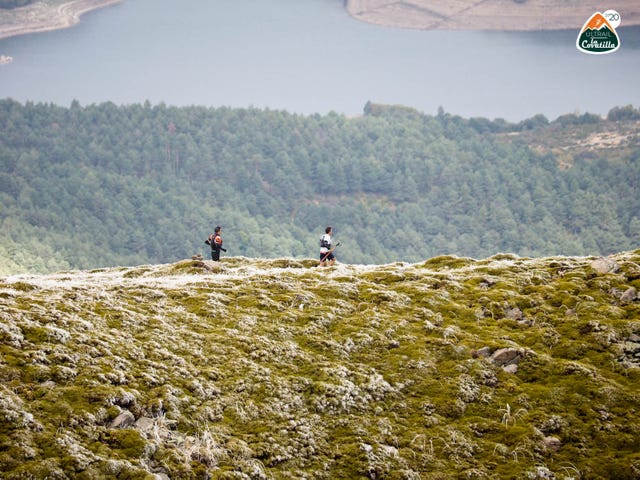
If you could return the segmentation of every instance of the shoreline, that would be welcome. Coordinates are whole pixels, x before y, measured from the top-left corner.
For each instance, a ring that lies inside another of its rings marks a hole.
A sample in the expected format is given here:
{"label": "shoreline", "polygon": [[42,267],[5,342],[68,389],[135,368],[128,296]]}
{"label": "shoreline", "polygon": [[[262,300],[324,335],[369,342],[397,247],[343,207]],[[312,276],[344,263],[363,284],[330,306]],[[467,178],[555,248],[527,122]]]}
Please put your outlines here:
{"label": "shoreline", "polygon": [[[579,29],[587,19],[573,8],[558,4],[557,0],[529,0],[525,2],[514,2],[506,6],[498,0],[487,0],[479,2],[472,0],[458,0],[454,6],[446,6],[435,0],[414,0],[403,2],[392,0],[343,0],[343,6],[347,14],[356,20],[382,27],[408,29],[435,30],[528,31]],[[120,3],[125,0],[73,0],[59,3],[42,1],[14,9],[0,9],[0,40],[16,36],[50,31],[72,27],[78,23],[82,15],[91,11]],[[618,0],[618,8],[623,18],[623,26],[640,26],[640,5],[636,6],[637,0]],[[583,10],[591,14],[598,10],[597,3],[585,6]]]}
{"label": "shoreline", "polygon": [[[567,30],[578,31],[595,12],[604,12],[599,1],[587,0],[577,9],[573,1],[569,4],[555,0],[515,0],[511,1],[497,0],[457,0],[446,3],[436,0],[408,0],[399,2],[395,0],[343,0],[344,8],[353,19],[382,27],[406,29],[429,30],[521,31],[525,32]],[[623,27],[640,26],[640,4],[635,0],[617,0],[616,4],[611,6],[621,14]]]}
{"label": "shoreline", "polygon": [[0,40],[16,36],[50,31],[68,28],[74,26],[79,22],[82,15],[91,11],[123,2],[125,0],[74,0],[56,5],[52,5],[41,2],[9,10],[2,10],[9,13],[0,15]]}

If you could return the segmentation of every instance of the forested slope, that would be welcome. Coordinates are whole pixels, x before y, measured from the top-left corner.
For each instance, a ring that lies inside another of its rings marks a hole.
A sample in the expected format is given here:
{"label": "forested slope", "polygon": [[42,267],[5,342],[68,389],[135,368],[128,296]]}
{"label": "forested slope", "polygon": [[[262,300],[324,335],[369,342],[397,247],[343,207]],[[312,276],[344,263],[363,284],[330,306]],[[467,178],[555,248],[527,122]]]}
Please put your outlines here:
{"label": "forested slope", "polygon": [[637,248],[640,237],[638,110],[630,107],[612,109],[607,120],[591,115],[567,115],[551,122],[540,115],[515,125],[501,120],[465,119],[442,112],[428,116],[407,108],[366,104],[364,116],[352,119],[338,114],[303,116],[273,110],[190,107],[143,104],[120,106],[110,103],[86,106],[21,103],[8,99],[0,101],[0,241],[1,273],[54,271],[64,269],[171,262],[207,250],[203,242],[215,224],[223,225],[228,255],[255,257],[315,257],[319,237],[326,225],[332,224],[341,246],[339,261],[351,263],[383,263],[395,261],[418,261],[443,253],[483,258],[502,251],[526,256],[604,254]]}

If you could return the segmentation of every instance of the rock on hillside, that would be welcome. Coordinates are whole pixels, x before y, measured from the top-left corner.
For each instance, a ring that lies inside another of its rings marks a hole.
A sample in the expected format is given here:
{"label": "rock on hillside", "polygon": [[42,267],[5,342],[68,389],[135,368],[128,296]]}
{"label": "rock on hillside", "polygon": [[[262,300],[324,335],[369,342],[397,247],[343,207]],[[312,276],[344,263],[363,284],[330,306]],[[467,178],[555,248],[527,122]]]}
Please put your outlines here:
{"label": "rock on hillside", "polygon": [[7,479],[40,478],[258,479],[275,478],[344,479],[545,478],[640,478],[640,395],[637,386],[640,375],[640,250],[602,259],[564,257],[531,259],[502,254],[483,260],[443,256],[420,263],[316,268],[313,260],[227,258],[216,264],[196,259],[165,265],[64,272],[53,275],[0,277],[0,470]]}

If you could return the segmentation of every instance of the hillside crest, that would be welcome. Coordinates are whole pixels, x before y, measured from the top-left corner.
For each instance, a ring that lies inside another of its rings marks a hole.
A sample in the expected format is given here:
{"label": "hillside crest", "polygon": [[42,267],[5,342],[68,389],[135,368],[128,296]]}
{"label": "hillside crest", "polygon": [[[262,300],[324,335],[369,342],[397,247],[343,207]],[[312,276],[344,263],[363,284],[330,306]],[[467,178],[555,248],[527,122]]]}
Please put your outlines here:
{"label": "hillside crest", "polygon": [[637,383],[640,363],[640,250],[605,257],[562,257],[526,258],[503,254],[480,260],[445,255],[417,263],[317,268],[315,260],[226,258],[218,264],[199,261],[0,278],[1,432],[0,468],[8,479],[26,478],[257,478],[619,478],[640,468],[636,447],[640,439]]}

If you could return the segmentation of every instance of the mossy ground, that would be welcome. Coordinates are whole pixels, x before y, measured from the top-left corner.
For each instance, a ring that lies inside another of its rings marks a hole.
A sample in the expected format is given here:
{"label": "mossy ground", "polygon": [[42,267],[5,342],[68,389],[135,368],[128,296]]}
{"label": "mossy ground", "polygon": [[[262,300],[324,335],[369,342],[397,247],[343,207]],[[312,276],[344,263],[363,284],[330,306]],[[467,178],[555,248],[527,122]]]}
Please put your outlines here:
{"label": "mossy ground", "polygon": [[[7,478],[184,478],[386,478],[390,479],[511,478],[640,478],[639,360],[627,348],[640,334],[640,301],[622,302],[619,293],[638,286],[640,250],[613,257],[621,268],[616,273],[598,274],[591,266],[591,258],[526,259],[505,254],[482,260],[444,256],[418,264],[316,268],[313,260],[228,258],[216,265],[185,260],[177,264],[0,278],[0,469]],[[477,352],[516,348],[521,357],[517,371],[510,373]],[[111,422],[125,410],[137,423],[116,429]]]}

